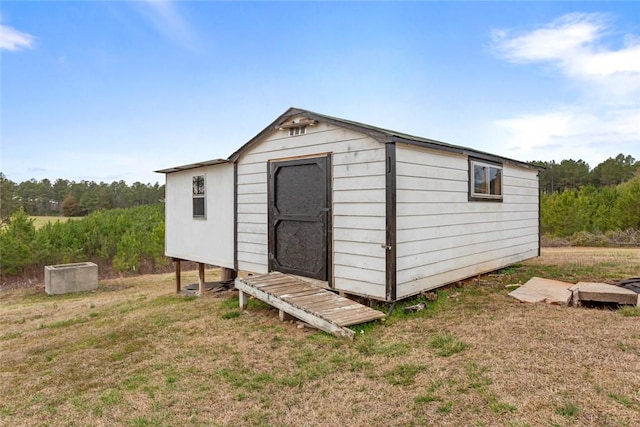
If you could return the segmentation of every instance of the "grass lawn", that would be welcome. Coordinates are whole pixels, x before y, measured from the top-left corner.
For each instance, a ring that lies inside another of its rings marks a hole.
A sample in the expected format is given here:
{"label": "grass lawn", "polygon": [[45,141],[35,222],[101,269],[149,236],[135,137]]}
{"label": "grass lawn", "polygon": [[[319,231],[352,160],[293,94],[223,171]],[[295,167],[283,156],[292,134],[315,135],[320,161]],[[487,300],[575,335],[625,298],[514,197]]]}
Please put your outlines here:
{"label": "grass lawn", "polygon": [[[640,313],[637,307],[618,311],[517,303],[507,296],[506,284],[524,282],[534,275],[570,281],[587,280],[608,281],[640,275],[640,249],[549,248],[537,259],[439,291],[437,302],[428,302],[425,311],[403,314],[402,305],[415,304],[416,300],[397,305],[390,319],[383,323],[356,327],[356,340],[350,342],[278,320],[277,311],[254,299],[246,312],[239,312],[234,292],[197,298],[174,295],[173,274],[102,281],[97,292],[49,297],[41,290],[23,289],[0,291],[0,425],[256,426],[640,426]],[[184,282],[195,281],[195,273],[187,273]],[[207,272],[210,281],[217,272]]]}
{"label": "grass lawn", "polygon": [[58,221],[65,222],[69,220],[75,220],[83,217],[73,217],[51,216],[30,216],[30,218],[34,219],[34,225],[37,230],[42,227],[46,224],[50,222],[56,222]]}

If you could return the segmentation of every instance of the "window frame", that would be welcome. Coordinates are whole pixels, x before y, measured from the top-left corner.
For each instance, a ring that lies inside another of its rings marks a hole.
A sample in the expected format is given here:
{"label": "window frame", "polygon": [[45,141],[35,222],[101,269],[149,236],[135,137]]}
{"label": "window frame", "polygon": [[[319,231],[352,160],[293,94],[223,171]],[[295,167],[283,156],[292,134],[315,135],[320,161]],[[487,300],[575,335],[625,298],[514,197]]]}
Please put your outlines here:
{"label": "window frame", "polygon": [[[195,219],[206,219],[206,174],[202,174],[198,175],[192,175],[192,217]],[[198,199],[202,199],[202,214],[196,214],[195,204]],[[196,192],[196,181],[198,178],[202,178],[202,192]]]}
{"label": "window frame", "polygon": [[[499,202],[503,202],[504,192],[504,167],[502,163],[469,157],[469,177],[468,200],[471,201]],[[485,174],[485,181],[488,187],[488,193],[482,193],[476,192],[475,183],[475,170],[476,166],[484,167],[487,168]],[[491,169],[496,169],[500,171],[500,194],[491,194]]]}

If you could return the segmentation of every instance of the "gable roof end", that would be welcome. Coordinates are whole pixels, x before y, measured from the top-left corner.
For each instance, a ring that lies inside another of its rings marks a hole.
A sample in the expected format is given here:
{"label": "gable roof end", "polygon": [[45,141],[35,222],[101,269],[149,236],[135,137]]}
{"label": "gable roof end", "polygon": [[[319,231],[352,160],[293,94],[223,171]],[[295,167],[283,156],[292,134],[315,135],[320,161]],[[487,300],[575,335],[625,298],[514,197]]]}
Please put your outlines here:
{"label": "gable roof end", "polygon": [[234,162],[247,150],[259,141],[267,134],[277,128],[293,116],[303,115],[307,118],[327,123],[368,135],[380,143],[404,143],[447,152],[471,156],[481,159],[492,161],[510,163],[518,166],[540,170],[541,168],[532,164],[481,151],[466,147],[454,145],[439,141],[407,134],[362,123],[329,116],[298,108],[291,107],[268,126],[229,156],[228,161]]}

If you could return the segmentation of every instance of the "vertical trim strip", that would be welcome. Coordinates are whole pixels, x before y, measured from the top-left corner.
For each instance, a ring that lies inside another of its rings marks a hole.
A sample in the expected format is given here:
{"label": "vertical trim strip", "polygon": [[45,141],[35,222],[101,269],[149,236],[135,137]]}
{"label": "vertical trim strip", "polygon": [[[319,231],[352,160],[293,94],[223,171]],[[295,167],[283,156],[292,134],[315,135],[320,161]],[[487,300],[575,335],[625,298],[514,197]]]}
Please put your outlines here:
{"label": "vertical trim strip", "polygon": [[234,255],[234,270],[238,273],[238,250],[237,252],[238,244],[238,164],[236,160],[234,163],[234,198],[233,202],[234,208],[234,245],[233,251]]}
{"label": "vertical trim strip", "polygon": [[540,172],[539,170],[537,174],[538,188],[538,256],[541,256],[542,230],[541,232],[541,198],[542,190],[540,187]]}
{"label": "vertical trim strip", "polygon": [[396,257],[396,181],[396,148],[395,143],[386,143],[385,148],[386,156],[386,287],[385,292],[387,301],[392,302],[396,300],[397,290]]}
{"label": "vertical trim strip", "polygon": [[326,226],[327,250],[326,268],[328,287],[333,288],[334,287],[333,280],[333,231],[332,226],[333,222],[332,189],[332,158],[330,152],[326,157],[325,163],[326,187],[326,210],[325,210],[327,217],[325,222]]}
{"label": "vertical trim strip", "polygon": [[274,192],[275,187],[274,184],[274,176],[275,166],[272,161],[266,161],[267,171],[267,220],[267,235],[268,239],[267,270],[269,272],[273,271],[274,267],[274,261],[273,263],[275,248],[275,233],[273,219],[274,214],[273,210],[275,197]]}

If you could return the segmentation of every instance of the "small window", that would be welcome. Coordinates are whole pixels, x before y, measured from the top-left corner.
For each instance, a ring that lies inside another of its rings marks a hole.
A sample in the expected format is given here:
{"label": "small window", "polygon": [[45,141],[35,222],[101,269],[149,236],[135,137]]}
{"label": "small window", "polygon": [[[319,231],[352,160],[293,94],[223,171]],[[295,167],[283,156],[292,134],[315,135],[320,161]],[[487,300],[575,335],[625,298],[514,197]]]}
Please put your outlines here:
{"label": "small window", "polygon": [[498,164],[488,163],[474,160],[470,160],[470,183],[469,200],[479,200],[502,201],[502,174],[503,170],[502,165]]}
{"label": "small window", "polygon": [[289,127],[289,136],[294,136],[306,134],[306,125],[302,126]]}
{"label": "small window", "polygon": [[205,175],[199,175],[197,176],[193,176],[192,182],[193,212],[193,218],[205,218]]}

